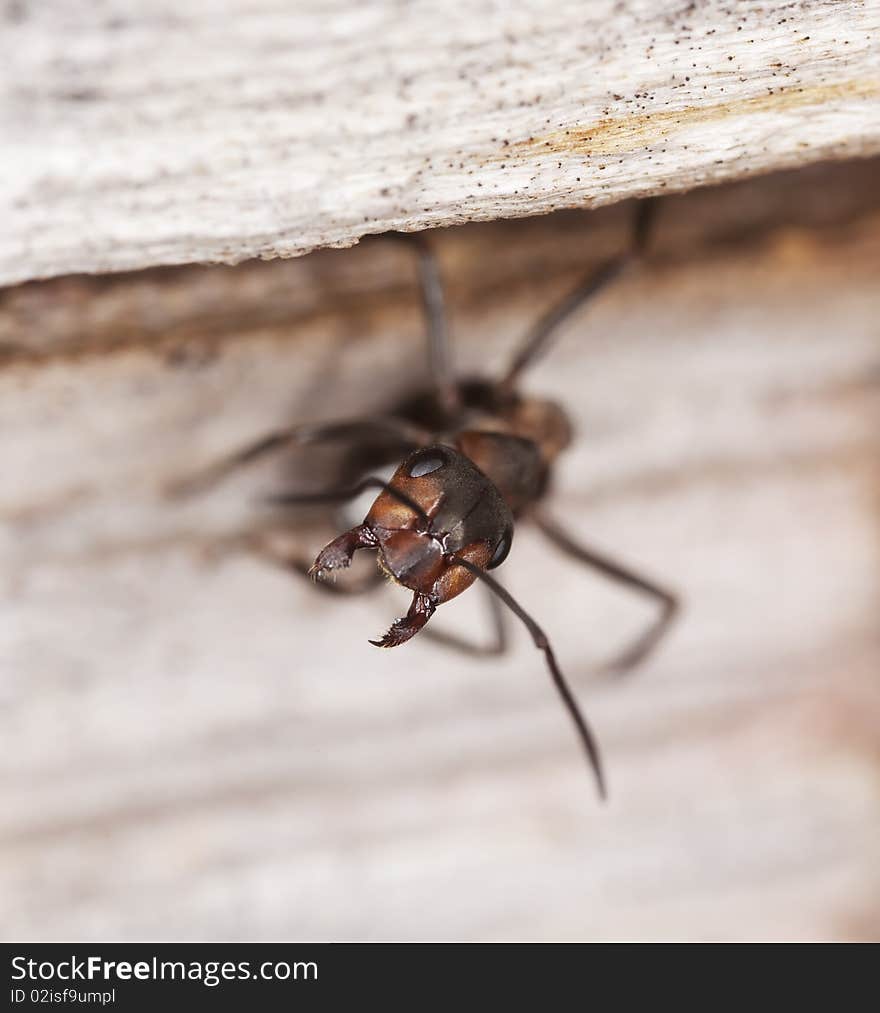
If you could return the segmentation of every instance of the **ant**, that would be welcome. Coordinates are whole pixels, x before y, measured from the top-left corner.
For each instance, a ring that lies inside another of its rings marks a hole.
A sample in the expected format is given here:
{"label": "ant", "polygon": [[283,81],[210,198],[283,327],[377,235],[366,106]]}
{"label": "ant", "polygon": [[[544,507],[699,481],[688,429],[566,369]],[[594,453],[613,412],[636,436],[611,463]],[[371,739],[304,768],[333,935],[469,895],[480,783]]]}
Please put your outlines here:
{"label": "ant", "polygon": [[[600,265],[538,321],[499,380],[457,380],[452,369],[443,292],[437,260],[422,238],[412,234],[393,234],[416,248],[427,337],[427,354],[432,386],[385,415],[312,425],[296,425],[270,434],[177,487],[187,492],[214,483],[229,472],[282,449],[327,441],[345,441],[350,447],[346,470],[351,480],[322,493],[283,493],[268,500],[279,506],[348,502],[370,488],[379,492],[363,521],[329,542],[309,567],[288,556],[274,560],[321,583],[347,568],[357,550],[375,551],[379,569],[359,584],[322,584],[326,589],[349,594],[367,590],[386,577],[413,593],[409,610],[372,644],[385,648],[401,646],[424,628],[438,607],[479,581],[491,591],[497,647],[479,648],[444,635],[440,638],[476,653],[502,653],[506,642],[499,600],[521,620],[544,655],[551,678],[577,730],[601,798],[607,794],[598,744],[564,677],[545,631],[491,573],[502,564],[511,549],[515,523],[530,519],[558,549],[616,581],[657,601],[659,614],[643,634],[604,669],[621,672],[636,666],[655,647],[674,619],[679,604],[675,594],[575,540],[544,513],[542,506],[557,458],[571,440],[572,430],[565,411],[554,402],[520,394],[517,387],[524,371],[548,350],[562,323],[644,256],[653,204],[646,199],[637,205],[628,249]],[[406,455],[388,482],[366,472],[398,461]]]}

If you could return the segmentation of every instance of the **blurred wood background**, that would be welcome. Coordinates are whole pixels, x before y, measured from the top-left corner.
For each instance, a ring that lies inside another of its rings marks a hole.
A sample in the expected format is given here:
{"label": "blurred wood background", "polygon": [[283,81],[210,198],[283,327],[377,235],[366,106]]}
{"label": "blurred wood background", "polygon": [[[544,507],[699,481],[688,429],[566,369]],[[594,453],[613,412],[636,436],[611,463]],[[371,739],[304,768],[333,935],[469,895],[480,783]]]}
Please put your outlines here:
{"label": "blurred wood background", "polygon": [[0,9],[4,48],[0,79],[4,171],[0,176],[0,284],[79,271],[97,272],[208,260],[234,262],[257,256],[297,255],[317,247],[351,245],[362,235],[587,207],[837,157],[880,154],[880,8],[875,0],[680,0],[573,0],[361,2],[357,0],[225,0],[221,3],[161,0],[138,6],[123,0],[42,0],[38,5],[12,0]]}
{"label": "blurred wood background", "polygon": [[[423,378],[422,331],[410,252],[383,238],[289,262],[164,269],[107,277],[70,276],[0,292],[0,741],[0,890],[5,938],[353,939],[878,938],[880,927],[880,206],[877,160],[788,172],[663,200],[648,263],[570,322],[556,350],[528,377],[528,389],[556,397],[572,412],[579,439],[560,461],[553,510],[571,528],[679,589],[687,607],[656,659],[630,679],[598,680],[592,670],[650,617],[645,604],[569,563],[523,528],[503,572],[510,588],[541,618],[605,748],[612,800],[600,807],[539,656],[519,629],[507,659],[471,661],[421,639],[391,653],[367,645],[400,611],[405,599],[389,587],[366,599],[337,601],[241,552],[240,535],[278,524],[258,502],[266,490],[319,485],[330,462],[312,450],[249,471],[192,503],[168,503],[161,486],[282,423],[379,409]],[[497,370],[529,323],[587,269],[623,243],[632,206],[449,229],[432,234],[448,284],[457,360],[465,373]],[[437,614],[436,626],[480,633],[481,600],[468,594]],[[333,531],[313,514],[291,518],[289,537],[312,554]]]}

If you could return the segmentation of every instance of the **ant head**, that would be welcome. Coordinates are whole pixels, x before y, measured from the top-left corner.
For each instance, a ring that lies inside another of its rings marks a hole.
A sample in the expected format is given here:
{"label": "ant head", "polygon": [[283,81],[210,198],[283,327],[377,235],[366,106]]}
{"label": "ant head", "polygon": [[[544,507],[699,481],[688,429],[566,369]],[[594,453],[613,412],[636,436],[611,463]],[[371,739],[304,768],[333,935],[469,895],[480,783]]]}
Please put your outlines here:
{"label": "ant head", "polygon": [[462,558],[484,570],[501,564],[509,551],[513,532],[513,520],[510,510],[496,487],[466,456],[451,446],[438,444],[415,451],[400,466],[392,477],[387,488],[377,497],[364,522],[378,545],[380,565],[393,580],[430,598],[438,604],[454,597],[473,583],[475,576],[457,562]]}

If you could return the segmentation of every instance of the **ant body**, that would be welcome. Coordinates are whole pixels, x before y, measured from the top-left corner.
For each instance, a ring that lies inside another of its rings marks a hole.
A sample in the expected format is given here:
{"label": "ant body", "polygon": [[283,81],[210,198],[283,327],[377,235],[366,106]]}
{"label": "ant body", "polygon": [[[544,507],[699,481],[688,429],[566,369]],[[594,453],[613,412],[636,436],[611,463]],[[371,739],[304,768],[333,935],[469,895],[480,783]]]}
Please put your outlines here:
{"label": "ant body", "polygon": [[[571,428],[564,410],[554,402],[521,395],[516,388],[523,371],[546,351],[559,325],[643,255],[651,204],[645,200],[638,205],[629,250],[601,265],[536,324],[500,381],[458,381],[451,368],[442,286],[437,263],[426,244],[413,235],[400,235],[417,248],[432,388],[389,415],[317,425],[299,425],[271,434],[184,484],[188,490],[216,481],[230,471],[280,449],[326,441],[350,441],[349,484],[318,494],[283,494],[270,498],[277,505],[348,501],[371,487],[380,490],[364,520],[326,545],[309,568],[287,557],[280,562],[321,582],[349,566],[356,550],[375,550],[380,571],[358,586],[323,585],[328,589],[346,592],[366,590],[384,575],[413,593],[410,608],[374,645],[386,648],[400,646],[424,628],[437,608],[480,580],[492,592],[498,653],[505,643],[498,599],[520,618],[545,657],[552,680],[576,727],[601,796],[605,797],[605,782],[597,743],[563,676],[545,632],[490,572],[502,563],[510,552],[515,524],[528,518],[562,551],[619,582],[653,598],[661,606],[657,618],[638,640],[607,667],[619,671],[638,665],[655,646],[672,621],[678,607],[675,595],[605,556],[577,543],[543,513],[541,506],[556,459],[570,441]],[[399,460],[402,452],[408,454],[388,482],[373,476],[363,477],[369,468]]]}

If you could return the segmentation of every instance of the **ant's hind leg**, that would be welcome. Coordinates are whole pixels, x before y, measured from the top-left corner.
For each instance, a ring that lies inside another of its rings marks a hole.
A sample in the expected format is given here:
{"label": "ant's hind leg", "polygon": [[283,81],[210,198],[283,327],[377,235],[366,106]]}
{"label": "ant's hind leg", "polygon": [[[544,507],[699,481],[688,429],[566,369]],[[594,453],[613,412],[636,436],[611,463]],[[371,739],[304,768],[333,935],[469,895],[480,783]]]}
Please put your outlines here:
{"label": "ant's hind leg", "polygon": [[436,256],[422,236],[411,233],[395,233],[394,237],[410,244],[417,251],[421,298],[427,335],[427,351],[429,371],[436,398],[447,419],[454,420],[461,412],[461,400],[452,364],[448,324],[441,276]]}
{"label": "ant's hind leg", "polygon": [[536,512],[530,516],[548,540],[565,554],[597,570],[613,580],[653,599],[659,604],[660,608],[657,618],[635,642],[601,668],[610,673],[622,673],[632,669],[646,659],[659,643],[675,619],[680,607],[678,597],[671,591],[636,573],[617,561],[577,542],[554,522],[541,513]]}
{"label": "ant's hind leg", "polygon": [[456,634],[428,627],[423,636],[442,646],[452,649],[469,656],[480,657],[496,657],[506,653],[508,646],[508,633],[503,611],[499,599],[489,590],[486,597],[490,612],[492,627],[492,638],[487,644],[473,643]]}
{"label": "ant's hind leg", "polygon": [[636,204],[629,245],[623,252],[607,260],[592,271],[570,292],[549,309],[525,337],[500,383],[501,389],[511,392],[515,389],[521,374],[548,350],[563,323],[583,306],[597,296],[629,267],[643,257],[647,248],[656,211],[656,202],[654,198],[646,198]]}

